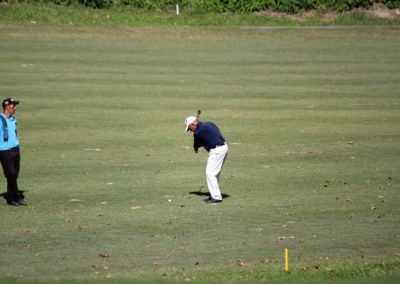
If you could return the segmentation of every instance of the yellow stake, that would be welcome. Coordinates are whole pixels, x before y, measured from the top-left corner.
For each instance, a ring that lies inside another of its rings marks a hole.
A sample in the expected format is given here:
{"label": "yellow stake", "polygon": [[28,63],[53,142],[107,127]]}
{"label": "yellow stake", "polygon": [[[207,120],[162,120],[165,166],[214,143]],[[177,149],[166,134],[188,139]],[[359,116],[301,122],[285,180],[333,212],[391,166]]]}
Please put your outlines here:
{"label": "yellow stake", "polygon": [[285,271],[288,272],[289,270],[289,263],[288,254],[288,250],[286,247],[284,251],[285,255]]}

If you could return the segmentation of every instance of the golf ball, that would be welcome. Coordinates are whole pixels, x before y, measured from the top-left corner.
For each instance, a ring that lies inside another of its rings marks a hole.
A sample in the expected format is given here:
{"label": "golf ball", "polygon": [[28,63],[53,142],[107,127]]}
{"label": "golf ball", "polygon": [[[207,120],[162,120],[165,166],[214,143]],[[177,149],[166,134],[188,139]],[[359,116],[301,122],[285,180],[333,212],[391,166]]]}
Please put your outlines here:
{"label": "golf ball", "polygon": [[171,202],[171,199],[168,199],[168,202]]}

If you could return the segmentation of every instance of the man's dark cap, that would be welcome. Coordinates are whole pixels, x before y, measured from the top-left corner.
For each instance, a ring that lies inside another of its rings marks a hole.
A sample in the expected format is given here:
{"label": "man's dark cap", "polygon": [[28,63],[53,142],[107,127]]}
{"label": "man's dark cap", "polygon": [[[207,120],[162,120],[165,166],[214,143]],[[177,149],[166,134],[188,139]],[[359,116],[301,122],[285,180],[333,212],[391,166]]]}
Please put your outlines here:
{"label": "man's dark cap", "polygon": [[3,108],[8,105],[15,105],[19,104],[19,101],[15,100],[12,98],[7,98],[3,100],[2,104]]}

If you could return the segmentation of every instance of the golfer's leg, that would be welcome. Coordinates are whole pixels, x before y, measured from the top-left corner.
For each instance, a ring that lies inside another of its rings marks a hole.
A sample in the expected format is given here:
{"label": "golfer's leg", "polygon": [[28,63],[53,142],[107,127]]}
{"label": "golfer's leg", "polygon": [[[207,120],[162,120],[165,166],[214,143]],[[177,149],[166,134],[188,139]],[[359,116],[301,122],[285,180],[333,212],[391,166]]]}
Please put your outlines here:
{"label": "golfer's leg", "polygon": [[208,161],[207,160],[206,174],[207,182],[209,191],[212,198],[218,200],[222,200],[222,197],[219,186],[219,175],[223,165],[225,159],[226,153],[227,152],[221,152],[223,153],[213,150],[211,150],[209,154]]}
{"label": "golfer's leg", "polygon": [[[206,175],[207,183],[210,194],[213,199],[218,200],[222,200],[222,196],[220,191],[218,182],[217,178],[215,174],[206,169]],[[208,163],[207,164],[208,166]]]}

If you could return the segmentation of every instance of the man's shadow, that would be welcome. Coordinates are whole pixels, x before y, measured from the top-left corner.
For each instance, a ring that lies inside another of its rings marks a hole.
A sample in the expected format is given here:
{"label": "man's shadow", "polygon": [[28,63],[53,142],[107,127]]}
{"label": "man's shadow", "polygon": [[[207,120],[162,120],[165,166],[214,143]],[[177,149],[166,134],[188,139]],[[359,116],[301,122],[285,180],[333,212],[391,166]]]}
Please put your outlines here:
{"label": "man's shadow", "polygon": [[[24,197],[24,192],[25,191],[21,190],[19,191],[18,192],[18,198],[23,199],[24,199],[25,195]],[[4,193],[0,193],[0,198],[3,197],[6,201],[7,199],[7,192],[2,192]]]}
{"label": "man's shadow", "polygon": [[[202,185],[198,191],[195,191],[189,192],[189,194],[201,196],[210,196],[210,193],[205,191],[203,191],[203,187]],[[221,193],[223,199],[231,197],[230,196],[230,195],[222,193],[222,195]]]}

